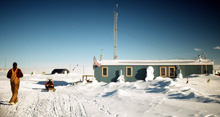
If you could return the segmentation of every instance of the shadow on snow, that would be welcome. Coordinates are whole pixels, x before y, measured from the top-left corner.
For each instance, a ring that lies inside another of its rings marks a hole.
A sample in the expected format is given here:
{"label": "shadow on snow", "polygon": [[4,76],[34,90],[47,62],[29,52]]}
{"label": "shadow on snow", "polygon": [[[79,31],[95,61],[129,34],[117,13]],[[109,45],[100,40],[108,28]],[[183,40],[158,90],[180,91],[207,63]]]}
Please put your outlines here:
{"label": "shadow on snow", "polygon": [[[57,86],[63,86],[72,85],[72,83],[70,83],[63,81],[54,81],[53,80],[55,89]],[[48,92],[48,90],[46,90],[46,88],[41,89],[43,88],[33,88],[33,90],[41,90],[41,92]],[[40,81],[35,84],[37,84],[44,85],[44,87],[47,81]]]}
{"label": "shadow on snow", "polygon": [[115,90],[110,92],[104,93],[106,94],[101,97],[106,97],[111,96],[117,92],[119,91],[117,90]]}
{"label": "shadow on snow", "polygon": [[10,102],[6,101],[0,101],[0,105],[8,105],[12,105],[8,103]]}
{"label": "shadow on snow", "polygon": [[[209,103],[219,103],[220,105],[220,101],[218,100],[220,96],[220,95],[215,95],[214,99],[212,96],[204,97],[206,96],[197,96],[192,92],[187,95],[183,95],[182,93],[175,94],[172,94],[168,95],[168,98],[171,99],[175,99],[190,100],[194,100],[198,102]],[[216,98],[218,99],[215,99]]]}
{"label": "shadow on snow", "polygon": [[[220,103],[220,95],[211,95],[209,96],[197,95],[193,92],[188,89],[184,90],[182,90],[179,92],[169,92],[169,89],[172,88],[171,83],[171,81],[158,81],[160,82],[152,83],[150,87],[146,89],[146,93],[162,93],[166,94],[169,99],[174,99],[189,100],[193,100],[198,102],[207,103]],[[184,93],[187,92],[189,93]],[[197,77],[196,75],[195,77]]]}
{"label": "shadow on snow", "polygon": [[[64,86],[71,85],[73,83],[69,83],[64,81],[53,81],[54,83],[55,88],[57,86]],[[37,84],[44,85],[46,84],[46,81],[41,81],[37,82]]]}
{"label": "shadow on snow", "polygon": [[171,83],[171,81],[160,81],[156,83],[151,85],[152,86],[154,87],[152,88],[148,88],[146,92],[147,93],[166,93],[167,91],[166,86],[169,86]]}

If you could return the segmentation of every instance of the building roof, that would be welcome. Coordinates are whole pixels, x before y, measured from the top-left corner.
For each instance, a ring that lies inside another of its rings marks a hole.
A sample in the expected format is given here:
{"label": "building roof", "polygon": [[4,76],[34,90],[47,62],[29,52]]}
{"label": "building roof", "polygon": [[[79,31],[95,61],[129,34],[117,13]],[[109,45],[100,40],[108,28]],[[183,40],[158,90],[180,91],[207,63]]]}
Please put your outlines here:
{"label": "building roof", "polygon": [[101,64],[102,65],[213,65],[213,61],[212,61],[209,59],[205,60],[203,59],[199,59],[197,60],[102,60],[97,62]]}

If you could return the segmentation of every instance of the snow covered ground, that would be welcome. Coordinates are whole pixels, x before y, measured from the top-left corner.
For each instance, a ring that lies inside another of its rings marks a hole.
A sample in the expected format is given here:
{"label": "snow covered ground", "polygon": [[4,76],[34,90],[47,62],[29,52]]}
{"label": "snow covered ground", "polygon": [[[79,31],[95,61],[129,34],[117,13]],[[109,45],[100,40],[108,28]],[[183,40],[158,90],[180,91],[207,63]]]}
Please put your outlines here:
{"label": "snow covered ground", "polygon": [[[220,116],[220,77],[211,75],[208,76],[204,75],[192,75],[189,79],[188,85],[186,84],[187,78],[173,80],[168,78],[162,78],[158,77],[154,80],[130,82],[122,83],[105,83],[101,82],[97,83],[89,83],[85,84],[79,83],[72,85],[72,81],[77,81],[80,76],[75,74],[63,75],[43,75],[37,74],[33,76],[27,74],[21,79],[20,83],[19,96],[18,94],[19,101],[16,106],[9,105],[8,101],[10,100],[11,95],[9,79],[6,78],[6,72],[0,72],[0,116],[3,117],[7,116],[10,117],[43,117],[47,116],[52,117],[82,117],[135,117],[158,116],[175,116],[179,117],[192,116],[197,116],[214,117]],[[52,78],[55,83],[56,92],[47,92],[44,86],[48,78]],[[211,81],[207,82],[209,78]]]}

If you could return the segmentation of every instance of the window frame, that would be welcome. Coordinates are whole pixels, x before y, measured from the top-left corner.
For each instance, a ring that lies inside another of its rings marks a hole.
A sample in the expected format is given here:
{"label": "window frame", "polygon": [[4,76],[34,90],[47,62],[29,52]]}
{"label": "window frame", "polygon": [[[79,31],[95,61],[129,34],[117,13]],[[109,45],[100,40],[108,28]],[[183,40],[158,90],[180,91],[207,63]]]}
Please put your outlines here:
{"label": "window frame", "polygon": [[[165,66],[161,66],[160,69],[160,73],[160,77],[167,77],[167,67]],[[165,75],[162,75],[162,70],[161,69],[164,68],[165,68]]]}
{"label": "window frame", "polygon": [[[175,74],[176,73],[175,66],[171,66],[169,67],[168,68],[168,74],[170,78],[175,78],[176,75]],[[170,69],[170,68],[174,68],[174,72],[174,76],[170,76],[170,72],[171,74]]]}
{"label": "window frame", "polygon": [[[126,77],[133,77],[133,67],[131,66],[126,66]],[[128,75],[128,68],[131,68],[131,75]]]}
{"label": "window frame", "polygon": [[[108,67],[102,67],[102,73],[102,77],[108,77]],[[106,68],[106,75],[103,74],[104,73],[104,69]]]}

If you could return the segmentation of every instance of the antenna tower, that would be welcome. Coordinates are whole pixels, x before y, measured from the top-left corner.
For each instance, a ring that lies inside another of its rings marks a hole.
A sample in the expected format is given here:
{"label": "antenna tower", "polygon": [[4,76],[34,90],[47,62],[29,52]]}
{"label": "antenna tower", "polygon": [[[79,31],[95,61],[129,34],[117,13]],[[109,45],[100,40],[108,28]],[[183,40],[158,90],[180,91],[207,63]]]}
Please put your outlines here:
{"label": "antenna tower", "polygon": [[5,59],[5,66],[4,70],[6,70],[6,56]]}
{"label": "antenna tower", "polygon": [[116,8],[114,12],[114,30],[113,28],[114,34],[114,41],[113,50],[114,52],[113,55],[115,61],[117,58],[117,27],[118,13],[118,4],[116,4]]}

